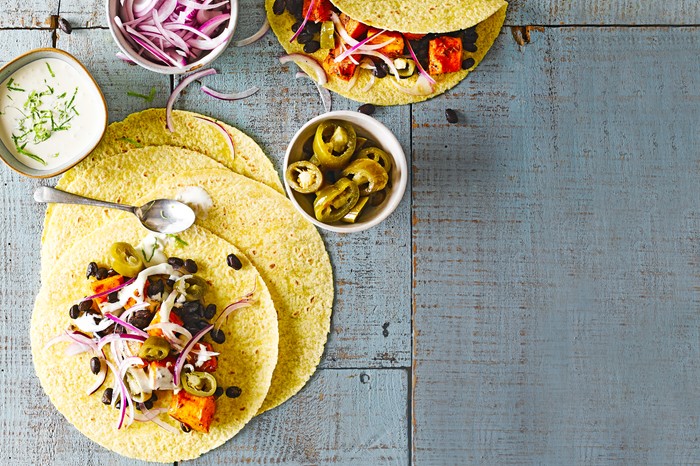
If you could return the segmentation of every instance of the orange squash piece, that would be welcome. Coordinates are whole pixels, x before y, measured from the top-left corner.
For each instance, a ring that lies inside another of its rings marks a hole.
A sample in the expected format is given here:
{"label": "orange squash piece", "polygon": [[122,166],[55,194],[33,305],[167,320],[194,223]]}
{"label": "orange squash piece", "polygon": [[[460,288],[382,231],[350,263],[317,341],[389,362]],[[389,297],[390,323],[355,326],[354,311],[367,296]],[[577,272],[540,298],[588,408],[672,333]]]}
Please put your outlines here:
{"label": "orange squash piece", "polygon": [[[108,277],[101,280],[97,280],[90,283],[91,288],[95,294],[101,293],[116,287],[124,283],[124,279],[122,275],[115,275]],[[109,295],[106,295],[101,297],[92,299],[96,302],[101,303],[107,301]]]}
{"label": "orange squash piece", "polygon": [[[371,39],[366,43],[369,45],[374,45],[383,43],[393,38],[394,40],[389,44],[377,50],[377,52],[381,53],[392,59],[397,58],[403,55],[405,44],[404,39],[401,33],[392,31],[386,31],[379,36]],[[372,27],[368,28],[367,37],[371,37],[382,31]]]}
{"label": "orange squash piece", "polygon": [[189,393],[184,390],[180,390],[177,394],[172,396],[171,406],[168,412],[170,416],[197,431],[205,433],[208,433],[212,421],[215,413],[216,407],[214,396],[204,397],[199,397]]}
{"label": "orange squash piece", "polygon": [[[333,6],[330,0],[315,0],[314,6],[309,15],[309,21],[318,22],[328,21],[331,19],[331,15]],[[312,0],[304,0],[303,9],[303,14],[305,17],[309,8]]]}
{"label": "orange squash piece", "polygon": [[446,36],[442,36],[437,38],[430,40],[428,53],[429,57],[429,67],[428,72],[432,75],[455,72],[461,70],[462,54],[462,42],[460,38]]}

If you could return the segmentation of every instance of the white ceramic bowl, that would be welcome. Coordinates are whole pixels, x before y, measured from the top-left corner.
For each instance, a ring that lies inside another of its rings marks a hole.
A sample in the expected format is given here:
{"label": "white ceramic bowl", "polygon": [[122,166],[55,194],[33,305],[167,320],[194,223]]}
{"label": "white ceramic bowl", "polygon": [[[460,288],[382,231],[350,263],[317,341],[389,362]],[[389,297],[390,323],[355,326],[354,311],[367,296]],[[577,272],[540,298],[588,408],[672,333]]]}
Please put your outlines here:
{"label": "white ceramic bowl", "polygon": [[296,133],[289,144],[284,159],[284,171],[291,164],[303,159],[303,145],[315,132],[318,125],[322,122],[328,120],[340,120],[349,122],[354,126],[358,135],[373,141],[392,158],[393,166],[390,176],[391,188],[384,202],[378,206],[367,206],[362,212],[356,223],[347,223],[339,222],[331,224],[324,223],[316,219],[313,212],[313,206],[308,194],[298,193],[291,188],[285,177],[284,181],[287,194],[298,211],[308,220],[321,228],[332,231],[344,233],[364,231],[378,224],[388,217],[398,206],[405,192],[408,176],[408,169],[405,154],[400,144],[392,132],[384,125],[372,117],[353,111],[334,111],[315,117],[302,126]]}
{"label": "white ceramic bowl", "polygon": [[108,121],[108,113],[105,99],[97,83],[81,62],[67,52],[58,49],[48,48],[41,48],[32,50],[12,60],[0,68],[0,83],[3,82],[19,69],[37,60],[50,58],[62,60],[70,65],[84,78],[83,82],[92,87],[100,98],[94,101],[94,105],[99,107],[100,122],[98,131],[88,137],[86,146],[80,151],[60,165],[49,169],[40,169],[32,168],[19,161],[0,139],[0,159],[12,169],[23,175],[35,178],[48,178],[56,176],[68,170],[87,156],[98,144],[105,132]]}
{"label": "white ceramic bowl", "polygon": [[121,30],[115,22],[115,17],[118,16],[118,6],[120,6],[120,0],[108,0],[106,3],[106,12],[109,29],[114,40],[121,51],[130,59],[139,65],[149,70],[163,74],[184,74],[207,66],[222,54],[232,40],[234,35],[238,17],[238,0],[230,0],[231,6],[231,16],[226,27],[230,28],[228,39],[222,44],[210,51],[197,61],[193,62],[182,68],[165,65],[151,61],[138,54],[138,52],[124,36]]}

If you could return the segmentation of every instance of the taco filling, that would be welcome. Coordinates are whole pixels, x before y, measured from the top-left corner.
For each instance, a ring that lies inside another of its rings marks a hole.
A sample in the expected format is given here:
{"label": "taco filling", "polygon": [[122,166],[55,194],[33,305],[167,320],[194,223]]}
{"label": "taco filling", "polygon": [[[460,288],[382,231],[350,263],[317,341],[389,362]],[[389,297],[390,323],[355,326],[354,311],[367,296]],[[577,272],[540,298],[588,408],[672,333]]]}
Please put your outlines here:
{"label": "taco filling", "polygon": [[[298,20],[291,26],[292,41],[302,45],[304,52],[311,54],[324,49],[328,52],[321,64],[328,75],[346,81],[349,87],[353,86],[361,73],[371,74],[370,80],[363,90],[368,91],[373,86],[376,79],[394,79],[398,89],[410,94],[429,95],[434,91],[435,77],[473,68],[477,61],[470,55],[478,51],[476,26],[448,33],[420,34],[387,30],[373,27],[354,19],[342,12],[328,0],[274,0],[273,14],[281,15],[287,12]],[[414,76],[419,76],[414,86],[405,86],[403,81]]]}
{"label": "taco filling", "polygon": [[[67,311],[71,321],[65,332],[50,340],[46,347],[62,342],[69,342],[65,354],[71,356],[84,353],[92,354],[88,369],[95,375],[94,384],[86,390],[94,397],[106,382],[108,372],[112,372],[114,383],[101,392],[101,402],[117,409],[117,429],[128,427],[133,421],[152,422],[173,433],[195,431],[208,433],[216,410],[216,399],[225,392],[241,391],[238,387],[220,387],[215,374],[221,354],[214,345],[221,344],[227,339],[221,327],[231,312],[251,305],[255,290],[228,306],[217,316],[216,304],[205,302],[205,295],[212,284],[197,274],[198,266],[194,260],[166,256],[163,252],[165,237],[150,235],[135,248],[131,244],[120,242],[112,244],[109,250],[109,263],[89,262],[86,275],[94,294],[78,300]],[[169,407],[157,402],[166,392],[171,394]],[[181,425],[178,429],[160,417],[166,414]]]}

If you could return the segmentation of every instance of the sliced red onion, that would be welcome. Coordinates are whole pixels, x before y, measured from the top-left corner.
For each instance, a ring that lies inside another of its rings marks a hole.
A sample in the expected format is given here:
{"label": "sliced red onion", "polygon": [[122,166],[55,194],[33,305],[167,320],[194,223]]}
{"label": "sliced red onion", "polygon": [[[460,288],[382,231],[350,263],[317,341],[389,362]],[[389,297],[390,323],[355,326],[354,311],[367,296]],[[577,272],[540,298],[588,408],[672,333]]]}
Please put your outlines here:
{"label": "sliced red onion", "polygon": [[314,8],[316,1],[317,0],[311,0],[307,11],[303,21],[302,23],[290,40],[289,43],[294,42],[304,29],[307,23],[310,16],[311,12]]}
{"label": "sliced red onion", "polygon": [[175,88],[173,92],[168,99],[166,107],[166,117],[167,127],[170,132],[174,132],[174,127],[172,119],[172,108],[177,98],[184,88],[194,80],[217,73],[216,69],[210,68],[201,70],[191,74],[183,79]]}
{"label": "sliced red onion", "polygon": [[353,46],[357,45],[358,41],[352,38],[347,31],[336,13],[332,11],[331,15],[331,19],[334,24],[335,30],[346,44]]}
{"label": "sliced red onion", "polygon": [[[200,37],[204,39],[210,38],[204,33],[193,27],[187,25],[176,23],[167,24],[163,25],[164,29],[173,31],[178,30],[182,30],[187,32],[191,32],[191,33]],[[229,14],[224,16],[230,16]]]}
{"label": "sliced red onion", "polygon": [[208,20],[198,27],[198,30],[202,33],[206,35],[205,37],[209,36],[224,22],[228,20],[232,16],[229,14],[221,14]]}
{"label": "sliced red onion", "polygon": [[235,311],[239,309],[248,307],[251,305],[251,301],[248,299],[243,299],[238,301],[227,306],[215,322],[214,328],[217,333],[220,329],[220,328],[230,314]]}
{"label": "sliced red onion", "polygon": [[[117,423],[117,429],[121,429],[124,422],[127,408],[127,404],[130,404],[130,398],[128,395],[125,383],[123,382],[123,378],[119,376],[119,372],[109,361],[105,361],[107,365],[114,375],[115,381],[120,391],[121,402],[119,419]],[[116,399],[116,397],[113,397],[113,403]]]}
{"label": "sliced red onion", "polygon": [[134,0],[123,0],[122,5],[122,10],[124,13],[126,17],[127,21],[133,21],[135,17],[134,16],[134,10],[133,8]]}
{"label": "sliced red onion", "polygon": [[140,335],[126,334],[110,334],[101,338],[97,345],[98,350],[102,350],[102,348],[108,344],[113,343],[117,341],[125,341],[144,342],[148,338]]}
{"label": "sliced red onion", "polygon": [[224,136],[230,151],[231,151],[231,160],[235,159],[235,151],[234,142],[232,136],[228,132],[218,121],[214,120],[214,121],[204,118],[198,117],[194,117],[201,120],[209,124],[218,131]]}
{"label": "sliced red onion", "polygon": [[420,74],[426,78],[426,79],[432,86],[436,84],[436,82],[423,68],[414,52],[410,43],[406,38],[404,43],[406,43],[411,56],[416,65],[419,70]]}
{"label": "sliced red onion", "polygon": [[141,410],[142,414],[135,413],[135,420],[141,422],[150,422],[160,414],[168,411],[168,408],[158,408],[151,410],[147,409],[144,403],[138,403],[139,409]]}
{"label": "sliced red onion", "polygon": [[97,378],[95,382],[87,391],[87,396],[91,395],[100,388],[106,379],[107,371],[107,366],[105,357],[103,352],[101,350],[99,355],[98,353],[98,357],[100,360],[100,370],[98,374],[97,373]]}
{"label": "sliced red onion", "polygon": [[[335,62],[338,63],[359,49],[360,49],[368,42],[372,40],[377,38],[387,30],[383,30],[378,33],[371,36],[369,36],[351,47],[341,54],[334,59]],[[392,38],[391,39],[383,43],[370,46],[366,46],[368,50],[376,50],[380,49],[394,41],[396,39]]]}
{"label": "sliced red onion", "polygon": [[221,34],[213,38],[203,39],[190,39],[188,42],[191,47],[202,50],[212,50],[226,42],[228,39],[227,28]]}
{"label": "sliced red onion", "polygon": [[278,59],[282,65],[292,61],[299,65],[304,64],[312,68],[315,73],[317,78],[316,81],[321,85],[327,84],[327,76],[325,71],[321,65],[313,58],[303,54],[297,53],[292,54],[284,55]]}
{"label": "sliced red onion", "polygon": [[138,32],[129,26],[125,26],[126,32],[130,35],[131,39],[138,43],[142,47],[156,58],[166,64],[171,64],[175,66],[179,66],[165,51],[160,48],[144,35]]}
{"label": "sliced red onion", "polygon": [[198,341],[215,327],[212,325],[208,325],[197,333],[187,344],[183,350],[178,357],[176,363],[174,370],[174,384],[179,386],[181,372],[187,357],[187,356]]}
{"label": "sliced red onion", "polygon": [[393,80],[391,80],[392,83],[399,91],[409,95],[418,96],[426,96],[431,95],[434,91],[432,86],[422,74],[418,78],[412,87],[406,87],[399,84]]}
{"label": "sliced red onion", "polygon": [[263,24],[259,30],[251,36],[241,40],[233,42],[234,47],[241,47],[246,46],[255,42],[262,38],[266,34],[270,28],[269,20],[266,18]]}
{"label": "sliced red onion", "polygon": [[112,314],[107,314],[105,317],[115,322],[121,326],[129,330],[133,333],[140,336],[147,338],[149,336],[148,333],[117,317]]}
{"label": "sliced red onion", "polygon": [[96,345],[95,341],[83,334],[76,332],[71,333],[67,333],[67,335],[70,339],[74,341],[91,347],[91,349],[96,350]]}
{"label": "sliced red onion", "polygon": [[[307,78],[313,82],[317,89],[322,103],[324,107],[325,112],[330,112],[332,108],[332,98],[330,92],[325,88],[320,85],[312,78],[306,73],[302,71],[296,72],[296,78],[300,78],[302,77]],[[356,72],[352,79],[356,79]]]}
{"label": "sliced red onion", "polygon": [[375,75],[372,73],[371,75],[370,73],[370,78],[367,84],[362,88],[362,92],[367,92],[374,86],[376,79]]}
{"label": "sliced red onion", "polygon": [[108,295],[125,287],[129,285],[134,282],[136,277],[135,277],[113,288],[96,294],[91,296],[86,297],[77,302],[78,304],[85,301],[102,297]]}
{"label": "sliced red onion", "polygon": [[390,58],[383,54],[375,51],[370,51],[368,50],[363,52],[364,55],[369,55],[377,57],[381,59],[386,63],[392,74],[397,82],[399,82],[401,78],[400,77],[397,69],[393,62]]}
{"label": "sliced red onion", "polygon": [[[64,342],[79,343],[90,348],[94,347],[94,342],[87,337],[81,334],[73,332],[73,333],[64,332],[64,333],[52,338],[45,344],[44,349],[47,349],[56,344],[60,342]],[[84,338],[85,340],[81,339],[80,337]]]}
{"label": "sliced red onion", "polygon": [[178,0],[178,3],[195,10],[212,10],[220,7],[229,4],[228,0],[219,3],[213,4],[201,4],[194,1],[186,0]]}
{"label": "sliced red onion", "polygon": [[254,94],[259,91],[259,88],[255,86],[248,89],[244,91],[236,93],[225,94],[212,89],[205,85],[202,85],[200,88],[204,93],[212,97],[222,100],[231,101],[244,99]]}
{"label": "sliced red onion", "polygon": [[64,356],[73,356],[87,352],[93,351],[91,348],[80,343],[74,342],[69,345],[64,351]]}

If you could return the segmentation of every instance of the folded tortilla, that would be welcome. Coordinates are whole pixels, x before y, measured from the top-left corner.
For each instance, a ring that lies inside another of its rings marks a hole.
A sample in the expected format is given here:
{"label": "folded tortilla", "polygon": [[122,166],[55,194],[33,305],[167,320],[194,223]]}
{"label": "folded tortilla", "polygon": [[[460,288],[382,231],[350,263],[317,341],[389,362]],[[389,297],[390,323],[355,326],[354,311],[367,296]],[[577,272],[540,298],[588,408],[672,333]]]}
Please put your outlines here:
{"label": "folded tortilla", "polygon": [[[89,369],[90,352],[74,356],[63,355],[68,343],[62,343],[46,348],[47,341],[65,331],[70,323],[68,310],[75,301],[92,293],[85,277],[86,266],[90,262],[107,263],[111,243],[123,241],[137,245],[147,233],[135,218],[123,218],[98,227],[84,228],[56,264],[48,280],[44,282],[36,301],[31,321],[31,342],[34,365],[42,386],[58,410],[82,433],[101,445],[122,455],[143,460],[169,463],[194,458],[222,444],[235,435],[259,410],[267,393],[278,355],[278,333],[276,312],[270,295],[258,272],[234,246],[203,228],[195,226],[180,235],[184,243],[172,244],[166,247],[166,254],[195,260],[199,267],[198,275],[212,284],[204,302],[216,304],[220,313],[229,304],[255,288],[255,303],[250,307],[241,309],[230,315],[223,327],[226,337],[225,344],[214,344],[214,351],[221,351],[215,376],[221,387],[237,386],[242,390],[238,398],[220,397],[216,402],[216,413],[209,433],[189,432],[171,433],[151,422],[135,422],[127,428],[116,429],[119,411],[100,402],[103,390],[113,384],[111,372],[101,389],[88,397],[87,390],[97,378]],[[238,254],[244,266],[235,271],[226,265],[226,256],[232,253]],[[170,392],[160,392],[155,407],[170,407]],[[180,424],[162,414],[161,419],[178,428]]]}
{"label": "folded tortilla", "polygon": [[[410,95],[396,87],[395,78],[390,75],[376,81],[368,91],[364,90],[371,78],[371,70],[358,69],[358,78],[353,87],[349,88],[348,82],[334,76],[328,76],[328,82],[324,87],[352,100],[380,105],[400,105],[423,101],[441,94],[457,85],[481,62],[499,34],[505,19],[507,4],[501,1],[489,0],[484,8],[480,8],[464,22],[465,26],[458,26],[450,31],[468,28],[472,19],[477,19],[494,7],[498,7],[492,14],[475,26],[478,37],[476,42],[477,50],[472,53],[465,52],[464,58],[471,57],[475,63],[470,69],[433,76],[436,82],[431,93],[427,95]],[[312,57],[322,64],[329,51],[322,49],[312,54],[305,53],[302,44],[290,41],[294,33],[291,28],[298,20],[287,11],[280,15],[275,15],[272,9],[275,0],[266,0],[267,16],[272,29],[284,49],[289,53],[301,53]],[[441,16],[444,10],[440,9],[421,30],[433,29],[437,32],[442,29]],[[409,2],[395,2],[363,2],[365,9],[374,12],[375,4],[386,5],[397,3],[409,5]],[[409,88],[415,84],[420,74],[416,73],[411,78],[401,79],[400,85]],[[315,77],[315,72],[307,64],[298,65],[310,76]],[[347,4],[335,2],[342,12]],[[420,32],[397,28],[401,32]],[[441,27],[432,28],[432,24],[440,24]],[[459,4],[473,2],[460,1]],[[348,13],[351,18],[356,19],[353,15]],[[448,17],[454,16],[451,12]]]}

